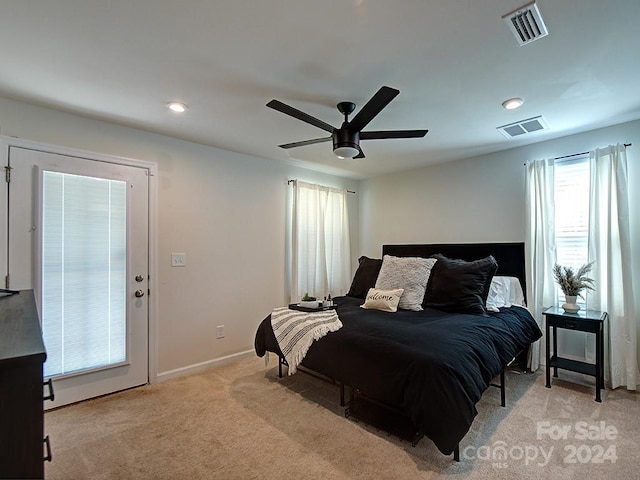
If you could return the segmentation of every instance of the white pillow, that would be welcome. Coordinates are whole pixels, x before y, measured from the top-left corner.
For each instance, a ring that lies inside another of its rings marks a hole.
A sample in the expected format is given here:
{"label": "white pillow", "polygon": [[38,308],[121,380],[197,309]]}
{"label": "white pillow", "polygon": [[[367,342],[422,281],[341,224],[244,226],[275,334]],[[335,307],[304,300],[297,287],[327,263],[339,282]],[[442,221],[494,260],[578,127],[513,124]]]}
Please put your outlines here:
{"label": "white pillow", "polygon": [[401,297],[398,308],[407,310],[418,311],[423,310],[422,304],[424,299],[426,287],[428,282],[431,270],[436,262],[435,258],[403,257],[396,257],[388,255],[384,255],[382,265],[374,288],[383,290],[404,289],[404,292]]}
{"label": "white pillow", "polygon": [[365,302],[360,308],[373,309],[390,312],[396,312],[399,302],[404,290],[403,289],[387,290],[379,290],[371,287],[366,295]]}
{"label": "white pillow", "polygon": [[518,277],[494,276],[492,280],[486,304],[487,311],[498,312],[500,307],[510,307],[513,305],[525,307],[524,294]]}

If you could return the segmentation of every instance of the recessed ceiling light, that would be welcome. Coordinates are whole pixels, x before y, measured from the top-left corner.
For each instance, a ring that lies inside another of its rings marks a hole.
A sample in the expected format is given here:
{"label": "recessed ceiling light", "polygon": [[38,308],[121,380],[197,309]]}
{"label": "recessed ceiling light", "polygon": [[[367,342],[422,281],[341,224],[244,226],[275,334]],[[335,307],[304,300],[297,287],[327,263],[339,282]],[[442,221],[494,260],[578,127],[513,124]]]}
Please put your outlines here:
{"label": "recessed ceiling light", "polygon": [[174,101],[172,101],[167,103],[167,107],[171,110],[178,113],[182,113],[186,111],[188,107],[186,104],[180,102]]}
{"label": "recessed ceiling light", "polygon": [[502,103],[502,106],[506,109],[511,110],[519,108],[523,103],[523,99],[519,98],[515,97],[517,98],[512,98],[507,100]]}

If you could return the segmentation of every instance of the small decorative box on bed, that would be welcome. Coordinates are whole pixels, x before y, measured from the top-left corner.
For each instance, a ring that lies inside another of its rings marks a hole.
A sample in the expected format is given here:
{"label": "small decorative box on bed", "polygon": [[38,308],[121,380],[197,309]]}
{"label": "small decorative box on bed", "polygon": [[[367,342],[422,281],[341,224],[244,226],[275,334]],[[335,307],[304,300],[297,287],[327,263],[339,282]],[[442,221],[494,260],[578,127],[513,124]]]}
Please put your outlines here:
{"label": "small decorative box on bed", "polygon": [[[352,412],[354,398],[364,398],[407,417],[415,433],[414,444],[424,435],[431,439],[440,451],[459,460],[459,444],[468,431],[477,413],[476,404],[495,376],[501,375],[504,406],[504,369],[520,353],[541,337],[540,328],[524,306],[525,278],[524,243],[492,243],[484,244],[383,245],[382,259],[361,258],[348,295],[335,298],[335,311],[343,326],[311,344],[301,365],[338,383],[341,387],[341,405],[344,400],[344,387],[348,386],[353,395],[346,413]],[[267,318],[259,325],[254,346],[259,357],[272,351],[279,356],[281,369],[284,357],[271,327],[271,318]]]}

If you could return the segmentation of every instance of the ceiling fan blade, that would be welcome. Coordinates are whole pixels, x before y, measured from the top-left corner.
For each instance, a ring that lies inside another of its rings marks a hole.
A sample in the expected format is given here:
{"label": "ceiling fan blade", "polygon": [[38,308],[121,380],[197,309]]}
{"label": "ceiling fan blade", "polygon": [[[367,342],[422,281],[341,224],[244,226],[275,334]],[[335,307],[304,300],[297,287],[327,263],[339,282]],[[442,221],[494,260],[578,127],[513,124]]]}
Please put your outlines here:
{"label": "ceiling fan blade", "polygon": [[331,135],[330,137],[326,137],[297,142],[287,144],[279,145],[280,148],[288,149],[291,148],[309,145],[328,141],[332,140],[332,139]]}
{"label": "ceiling fan blade", "polygon": [[299,110],[292,107],[277,100],[273,99],[265,105],[268,107],[274,109],[302,121],[322,129],[331,133],[336,129],[333,126]]}
{"label": "ceiling fan blade", "polygon": [[360,146],[358,146],[359,154],[352,158],[356,159],[365,158],[366,158],[363,152],[363,151]]}
{"label": "ceiling fan blade", "polygon": [[360,131],[384,108],[400,93],[399,90],[389,87],[383,85],[378,91],[360,110],[352,120],[348,124],[347,128],[352,131]]}
{"label": "ceiling fan blade", "polygon": [[418,138],[423,137],[427,134],[428,130],[396,130],[392,131],[378,131],[360,132],[360,140],[379,139],[407,138]]}

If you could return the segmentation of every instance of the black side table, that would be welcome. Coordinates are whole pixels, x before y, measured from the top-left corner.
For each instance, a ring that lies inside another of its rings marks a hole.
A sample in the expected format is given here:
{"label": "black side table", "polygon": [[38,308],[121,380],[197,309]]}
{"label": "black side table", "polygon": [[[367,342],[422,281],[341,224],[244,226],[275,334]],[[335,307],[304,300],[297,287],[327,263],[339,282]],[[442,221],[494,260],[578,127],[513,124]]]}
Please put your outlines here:
{"label": "black side table", "polygon": [[[601,389],[604,389],[604,323],[607,317],[607,312],[587,310],[581,310],[576,313],[566,313],[561,307],[552,307],[542,312],[546,319],[546,387],[551,388],[550,369],[554,369],[554,377],[558,378],[557,369],[559,368],[593,376],[596,378],[596,401],[601,403]],[[559,357],[557,343],[557,328],[566,329],[596,334],[596,353],[595,364]],[[553,349],[550,348],[551,338],[551,329],[553,333]]]}

